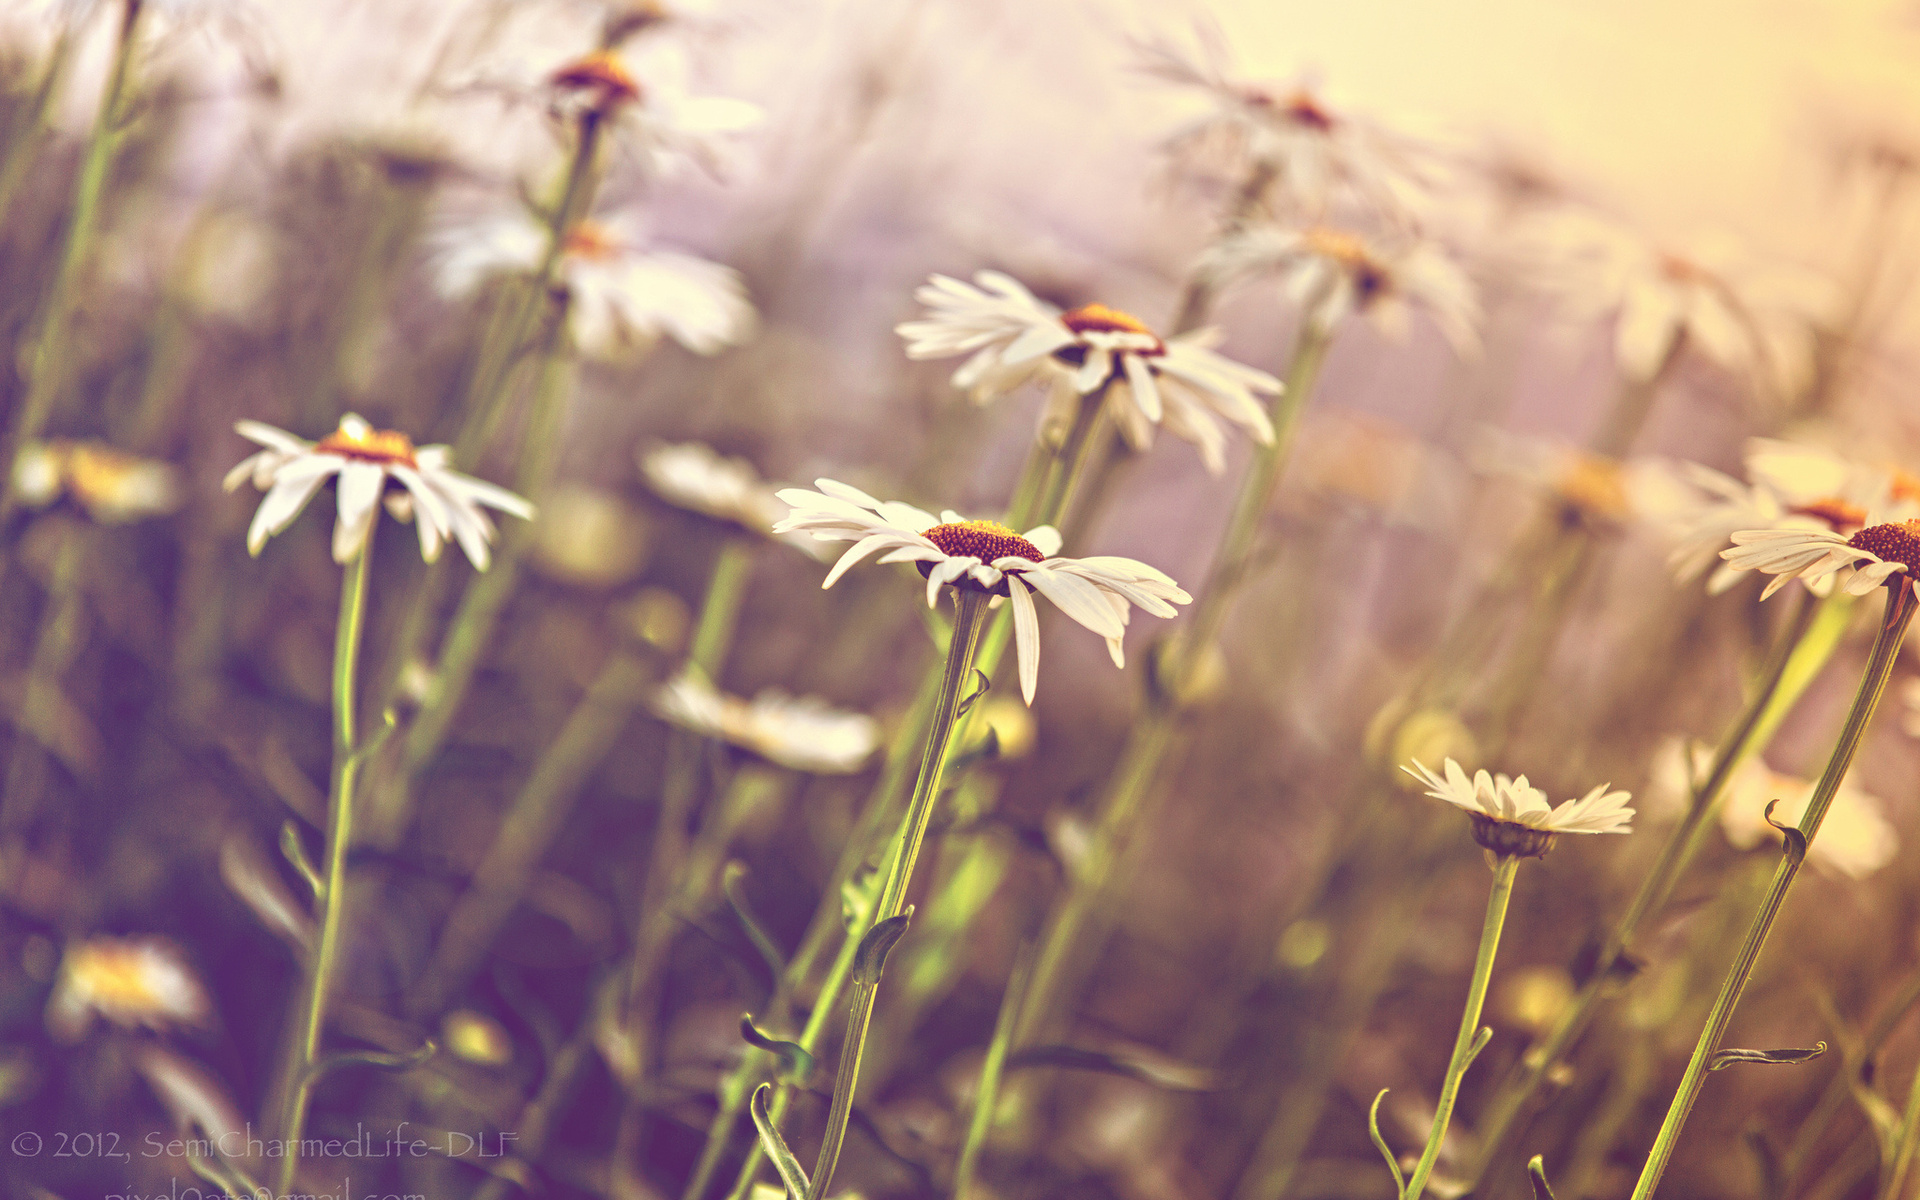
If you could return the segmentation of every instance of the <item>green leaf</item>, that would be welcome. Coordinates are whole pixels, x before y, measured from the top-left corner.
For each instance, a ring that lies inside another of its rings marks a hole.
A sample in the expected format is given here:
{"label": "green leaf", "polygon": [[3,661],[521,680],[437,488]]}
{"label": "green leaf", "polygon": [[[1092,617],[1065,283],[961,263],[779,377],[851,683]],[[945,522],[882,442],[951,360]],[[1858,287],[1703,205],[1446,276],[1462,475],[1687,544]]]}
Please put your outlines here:
{"label": "green leaf", "polygon": [[1767,1050],[1737,1048],[1721,1050],[1709,1060],[1708,1071],[1718,1071],[1737,1064],[1748,1063],[1791,1065],[1803,1063],[1825,1054],[1828,1048],[1826,1041],[1821,1041],[1811,1048],[1790,1048]]}
{"label": "green leaf", "polygon": [[392,1053],[373,1051],[350,1051],[331,1054],[313,1062],[306,1070],[308,1080],[316,1080],[339,1069],[351,1066],[364,1065],[387,1070],[406,1070],[424,1063],[438,1051],[438,1045],[429,1037],[417,1049],[404,1053]]}
{"label": "green leaf", "polygon": [[1376,1096],[1369,1109],[1368,1123],[1371,1140],[1382,1156],[1394,1178],[1396,1195],[1404,1195],[1406,1188],[1405,1179],[1396,1159],[1379,1128],[1377,1120],[1378,1110],[1385,1097],[1389,1094],[1389,1089],[1382,1089]]}
{"label": "green leaf", "polygon": [[814,1056],[803,1046],[795,1042],[776,1039],[764,1033],[754,1024],[751,1014],[743,1014],[740,1023],[742,1037],[752,1045],[778,1055],[783,1061],[782,1077],[795,1082],[801,1082],[812,1073],[816,1061]]}
{"label": "green leaf", "polygon": [[894,944],[905,934],[914,910],[911,905],[904,912],[875,924],[861,940],[855,954],[852,975],[854,987],[872,987],[878,984],[887,957]]}
{"label": "green leaf", "polygon": [[1545,1175],[1543,1156],[1537,1154],[1527,1162],[1527,1169],[1534,1200],[1556,1200]]}
{"label": "green leaf", "polygon": [[749,1109],[764,1151],[775,1166],[792,1200],[801,1200],[809,1193],[809,1181],[806,1172],[774,1126],[768,1107],[767,1095],[772,1091],[772,1085],[762,1082],[750,1096]]}
{"label": "green leaf", "polygon": [[324,898],[325,886],[324,880],[308,857],[296,822],[290,819],[282,825],[280,846],[283,855],[308,885],[316,901]]}
{"label": "green leaf", "polygon": [[976,702],[990,691],[992,685],[989,677],[979,667],[973,667],[972,674],[976,680],[976,687],[960,701],[955,713],[956,717],[964,716]]}
{"label": "green leaf", "polygon": [[736,860],[728,863],[722,872],[721,883],[723,892],[736,918],[756,950],[768,967],[773,979],[777,984],[785,972],[785,963],[776,945],[755,918],[740,888],[740,882],[747,873],[746,865]]}
{"label": "green leaf", "polygon": [[379,751],[397,729],[398,719],[394,709],[388,708],[383,711],[381,727],[370,737],[353,749],[348,758],[348,762],[357,766]]}
{"label": "green leaf", "polygon": [[1466,1054],[1462,1067],[1462,1073],[1476,1059],[1490,1041],[1493,1034],[1491,1027],[1482,1026],[1478,1031]]}
{"label": "green leaf", "polygon": [[1785,842],[1785,852],[1796,865],[1805,858],[1807,851],[1807,841],[1805,836],[1797,827],[1780,824],[1773,819],[1773,808],[1781,802],[1777,797],[1768,803],[1763,815],[1766,822],[1782,835]]}

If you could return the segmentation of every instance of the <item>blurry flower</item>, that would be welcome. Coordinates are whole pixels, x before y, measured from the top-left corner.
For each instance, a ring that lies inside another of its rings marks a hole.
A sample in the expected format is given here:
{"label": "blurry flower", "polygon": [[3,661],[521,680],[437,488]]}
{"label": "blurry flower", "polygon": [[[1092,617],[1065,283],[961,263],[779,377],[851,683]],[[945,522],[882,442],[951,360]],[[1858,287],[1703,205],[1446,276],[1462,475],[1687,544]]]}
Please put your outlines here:
{"label": "blurry flower", "polygon": [[1707,241],[1681,252],[1657,246],[1617,225],[1575,210],[1534,224],[1533,240],[1540,256],[1559,264],[1553,286],[1576,319],[1615,321],[1614,356],[1623,375],[1633,381],[1650,381],[1680,344],[1688,344],[1725,369],[1754,375],[1778,385],[1798,372],[1809,348],[1810,323],[1829,302],[1829,284],[1808,272],[1746,262],[1723,241]]}
{"label": "blurry flower", "polygon": [[[1842,781],[1814,840],[1808,845],[1808,862],[1857,880],[1867,877],[1891,861],[1899,847],[1898,835],[1884,816],[1881,800]],[[1773,771],[1756,754],[1740,766],[1728,781],[1720,815],[1722,829],[1729,842],[1738,849],[1750,849],[1770,838],[1777,842],[1781,835],[1766,821],[1767,805],[1777,799],[1772,820],[1787,826],[1796,825],[1805,813],[1816,782]],[[1712,753],[1702,747],[1708,763]]]}
{"label": "blurry flower", "polygon": [[1466,810],[1472,819],[1475,841],[1494,854],[1543,857],[1551,847],[1556,836],[1563,833],[1626,833],[1634,810],[1625,806],[1630,797],[1625,791],[1609,791],[1607,785],[1597,786],[1583,797],[1552,807],[1543,792],[1531,786],[1524,775],[1514,779],[1480,770],[1470,779],[1456,761],[1448,758],[1443,779],[1417,761],[1403,769],[1428,785],[1428,794]]}
{"label": "blurry flower", "polygon": [[1048,384],[1049,398],[1040,423],[1043,437],[1057,436],[1072,424],[1082,398],[1104,389],[1104,407],[1132,448],[1142,450],[1150,446],[1155,424],[1196,445],[1211,473],[1224,471],[1224,437],[1216,416],[1238,425],[1263,444],[1273,441],[1272,424],[1255,394],[1279,394],[1282,384],[1270,374],[1230,360],[1212,351],[1223,335],[1216,328],[1199,329],[1165,341],[1133,316],[1097,303],[1062,312],[1036,298],[1020,283],[997,271],[977,272],[974,286],[938,273],[914,295],[931,310],[925,318],[896,326],[913,360],[971,354],[951,380],[982,404],[1033,380]]}
{"label": "blurry flower", "polygon": [[685,643],[692,624],[692,615],[686,603],[672,592],[662,588],[643,588],[633,599],[621,607],[620,615],[629,633],[665,654],[677,656]]}
{"label": "blurry flower", "polygon": [[1483,472],[1512,476],[1547,491],[1567,508],[1593,523],[1617,523],[1658,513],[1669,513],[1694,496],[1687,483],[1676,477],[1675,467],[1659,459],[1620,460],[1593,454],[1572,445],[1486,429],[1474,449],[1474,465]]}
{"label": "blurry flower", "polygon": [[719,170],[722,141],[760,125],[766,115],[758,105],[734,98],[689,95],[671,69],[640,79],[617,52],[602,49],[556,67],[546,76],[545,91],[552,112],[563,119],[578,120],[586,116],[609,121],[623,148],[639,154],[651,175],[670,176],[686,161],[694,161],[711,170]]}
{"label": "blurry flower", "polygon": [[164,939],[101,937],[75,943],[68,948],[45,1015],[50,1031],[60,1040],[79,1040],[97,1016],[126,1029],[204,1028],[211,1020],[211,1003],[177,947]]}
{"label": "blurry flower", "polygon": [[544,494],[539,515],[533,526],[532,560],[543,572],[564,582],[591,587],[611,587],[634,579],[644,567],[651,538],[643,515],[621,497],[602,490],[575,485],[562,485]]}
{"label": "blurry flower", "polygon": [[1392,216],[1402,215],[1425,191],[1427,173],[1417,143],[1365,118],[1331,109],[1306,79],[1280,84],[1257,84],[1231,79],[1224,49],[1215,39],[1207,39],[1198,60],[1163,39],[1139,44],[1141,70],[1168,82],[1205,91],[1213,110],[1177,129],[1165,142],[1171,152],[1187,161],[1218,161],[1243,175],[1271,177],[1265,192],[1282,215],[1318,219],[1336,207],[1355,205]]}
{"label": "blurry flower", "polygon": [[1920,562],[1920,519],[1896,523],[1874,523],[1846,537],[1825,528],[1778,528],[1737,531],[1730,536],[1734,547],[1720,553],[1735,570],[1757,570],[1777,576],[1761,593],[1764,600],[1796,577],[1811,585],[1843,569],[1852,568],[1844,586],[1851,595],[1864,595],[1889,580],[1894,573],[1911,572]]}
{"label": "blurry flower", "polygon": [[1220,286],[1248,276],[1277,272],[1283,292],[1304,311],[1306,321],[1321,335],[1331,335],[1350,315],[1367,315],[1389,336],[1404,337],[1410,307],[1424,309],[1459,354],[1477,353],[1480,307],[1470,278],[1432,242],[1410,238],[1391,245],[1373,243],[1355,232],[1321,225],[1297,229],[1262,223],[1233,232],[1208,247],[1196,269]]}
{"label": "blurry flower", "polygon": [[722,456],[703,443],[655,444],[637,455],[641,471],[653,492],[672,505],[736,524],[762,535],[785,513],[772,485],[765,483],[746,459]]}
{"label": "blurry flower", "polygon": [[501,1066],[512,1060],[514,1044],[507,1032],[497,1021],[470,1009],[459,1009],[448,1013],[442,1020],[442,1033],[445,1045],[458,1058],[484,1066]]}
{"label": "blurry flower", "polygon": [[[694,353],[710,356],[751,336],[758,320],[737,270],[687,254],[643,249],[625,217],[605,221],[581,220],[563,238],[556,276],[567,292],[569,331],[582,352],[600,359],[624,358],[649,349],[663,333]],[[437,237],[436,282],[442,294],[453,299],[472,293],[488,276],[504,273],[532,273],[540,269],[548,251],[549,230],[522,209],[449,229]]]}
{"label": "blurry flower", "polygon": [[1071,618],[1105,639],[1116,667],[1125,665],[1122,641],[1133,605],[1160,617],[1174,617],[1173,603],[1187,604],[1192,598],[1166,575],[1145,564],[1124,557],[1057,558],[1061,536],[1052,526],[1041,526],[1022,535],[991,521],[969,521],[948,509],[939,519],[902,502],[881,502],[848,485],[828,479],[818,479],[819,493],[790,488],[778,494],[794,511],[776,527],[776,532],[807,531],[820,541],[855,541],[822,582],[825,589],[862,559],[884,550],[880,563],[913,561],[927,579],[927,600],[931,608],[944,584],[1011,599],[1023,696],[1030,705],[1036,689],[1039,652],[1038,620],[1030,589],[1039,591]]}
{"label": "blurry flower", "polygon": [[[289,526],[327,478],[338,475],[338,516],[331,549],[335,562],[346,564],[363,549],[384,494],[389,511],[400,520],[417,519],[423,559],[434,562],[448,538],[458,542],[477,571],[487,569],[494,526],[481,509],[482,504],[528,520],[535,512],[530,502],[508,491],[449,469],[451,450],[442,444],[416,448],[404,433],[374,429],[358,415],[347,414],[336,430],[315,444],[263,423],[244,419],[235,426],[237,433],[265,447],[235,466],[222,484],[230,492],[249,479],[267,493],[248,528],[247,542],[250,553],[258,556],[268,538]],[[388,480],[399,483],[405,490],[387,495]]]}
{"label": "blurry flower", "polygon": [[856,773],[868,761],[879,742],[878,724],[864,714],[838,710],[816,697],[792,697],[776,690],[762,691],[751,702],[720,693],[697,670],[690,668],[658,690],[653,703],[654,712],[667,721],[704,736],[718,738],[795,770],[826,774]]}
{"label": "blurry flower", "polygon": [[1550,1030],[1575,994],[1574,982],[1564,969],[1558,966],[1538,965],[1520,968],[1503,974],[1494,994],[1494,1007],[1502,1018],[1537,1036]]}
{"label": "blurry flower", "polygon": [[977,744],[991,734],[996,740],[997,757],[1004,760],[1023,758],[1033,750],[1037,740],[1036,720],[1028,707],[1005,696],[990,695],[974,706],[970,730],[975,736],[971,744]]}
{"label": "blurry flower", "polygon": [[57,440],[25,443],[15,461],[13,486],[23,505],[42,509],[69,495],[92,519],[104,524],[119,524],[173,513],[182,503],[177,473],[170,464],[131,456],[98,442]]}

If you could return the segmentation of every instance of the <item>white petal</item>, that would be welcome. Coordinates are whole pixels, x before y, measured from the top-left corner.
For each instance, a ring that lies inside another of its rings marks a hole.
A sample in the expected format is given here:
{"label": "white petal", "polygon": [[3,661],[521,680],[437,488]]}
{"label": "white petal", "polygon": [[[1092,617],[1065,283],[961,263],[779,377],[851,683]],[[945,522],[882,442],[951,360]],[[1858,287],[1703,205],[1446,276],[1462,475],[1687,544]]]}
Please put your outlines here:
{"label": "white petal", "polygon": [[1018,576],[1008,575],[1007,581],[1014,621],[1019,677],[1024,700],[1030,707],[1036,694],[1038,665],[1040,650],[1037,611],[1028,589]]}

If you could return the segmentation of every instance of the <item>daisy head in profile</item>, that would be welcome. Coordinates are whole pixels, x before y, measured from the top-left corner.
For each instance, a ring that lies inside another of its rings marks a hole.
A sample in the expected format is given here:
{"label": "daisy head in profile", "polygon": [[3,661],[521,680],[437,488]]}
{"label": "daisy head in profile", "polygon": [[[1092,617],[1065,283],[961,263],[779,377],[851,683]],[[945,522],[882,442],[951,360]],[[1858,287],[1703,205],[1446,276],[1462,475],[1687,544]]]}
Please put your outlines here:
{"label": "daisy head in profile", "polygon": [[519,495],[450,469],[451,449],[442,445],[416,447],[406,433],[376,429],[356,414],[347,414],[334,432],[315,444],[265,423],[247,420],[236,424],[236,432],[263,447],[232,468],[223,483],[230,492],[249,480],[266,493],[246,535],[250,554],[259,555],[269,537],[287,528],[326,481],[337,476],[338,514],[332,545],[333,559],[342,565],[352,561],[366,545],[381,503],[398,519],[416,523],[423,559],[433,563],[448,540],[457,542],[477,570],[487,569],[495,527],[482,508],[490,507],[524,519],[532,518],[534,507]]}
{"label": "daisy head in profile", "polygon": [[1116,666],[1124,666],[1123,639],[1132,607],[1168,618],[1192,598],[1169,577],[1144,563],[1121,557],[1060,558],[1061,535],[1049,525],[1020,533],[991,521],[970,521],[949,510],[937,518],[909,504],[879,501],[857,489],[830,479],[818,479],[819,492],[788,488],[778,494],[794,511],[774,528],[776,533],[807,532],[820,541],[854,541],[829,572],[822,587],[829,587],[857,562],[879,553],[878,562],[913,562],[925,577],[928,606],[936,603],[942,586],[979,592],[1012,603],[1022,696],[1031,704],[1037,685],[1039,649],[1038,615],[1031,593],[1038,591],[1072,619],[1105,639]]}
{"label": "daisy head in profile", "polygon": [[1225,420],[1264,445],[1273,442],[1273,425],[1258,396],[1279,394],[1283,385],[1269,373],[1241,364],[1213,351],[1223,335],[1212,327],[1166,338],[1129,313],[1096,302],[1064,311],[1042,301],[1009,275],[981,270],[971,283],[936,274],[914,294],[929,311],[923,318],[896,326],[911,359],[921,360],[968,355],[951,381],[983,404],[1030,382],[1046,385],[1049,398],[1041,420],[1042,438],[1059,437],[1072,423],[1084,397],[1102,395],[1105,411],[1134,450],[1147,449],[1158,426],[1195,445],[1211,473],[1224,471]]}
{"label": "daisy head in profile", "polygon": [[1763,600],[1782,588],[1790,579],[1797,578],[1812,587],[1837,578],[1849,595],[1865,595],[1880,585],[1905,586],[1920,565],[1920,520],[1885,521],[1874,515],[1851,535],[1826,527],[1794,527],[1741,530],[1730,535],[1733,546],[1720,554],[1734,570],[1756,570],[1776,576],[1762,592]]}
{"label": "daisy head in profile", "polygon": [[1514,780],[1503,774],[1491,775],[1482,768],[1471,777],[1450,757],[1444,762],[1444,775],[1438,775],[1417,760],[1402,769],[1427,786],[1426,794],[1454,805],[1470,815],[1474,840],[1493,855],[1504,857],[1544,857],[1560,834],[1627,833],[1635,810],[1626,806],[1631,797],[1625,791],[1610,791],[1606,784],[1594,788],[1583,797],[1552,806],[1543,792],[1530,785],[1524,774]]}

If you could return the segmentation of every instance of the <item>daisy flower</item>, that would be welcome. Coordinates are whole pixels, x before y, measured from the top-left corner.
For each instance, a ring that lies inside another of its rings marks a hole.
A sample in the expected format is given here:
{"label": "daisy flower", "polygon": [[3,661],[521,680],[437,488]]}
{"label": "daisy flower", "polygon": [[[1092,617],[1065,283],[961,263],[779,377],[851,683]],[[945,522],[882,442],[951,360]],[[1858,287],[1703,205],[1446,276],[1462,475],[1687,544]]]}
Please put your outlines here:
{"label": "daisy flower", "polygon": [[860,771],[879,744],[879,726],[865,714],[838,710],[816,697],[793,697],[774,689],[762,691],[749,701],[721,693],[699,672],[691,668],[660,688],[653,699],[653,711],[665,720],[703,736],[720,739],[791,769],[819,774],[845,774]]}
{"label": "daisy flower", "polygon": [[1720,554],[1734,570],[1757,570],[1777,576],[1762,591],[1762,599],[1770,597],[1794,577],[1813,585],[1843,570],[1851,570],[1842,586],[1852,595],[1864,595],[1899,574],[1910,574],[1920,562],[1920,519],[1881,523],[1876,516],[1872,523],[1847,536],[1828,528],[1787,527],[1736,531],[1730,536],[1734,545]]}
{"label": "daisy flower", "polygon": [[[663,333],[697,355],[714,355],[751,337],[758,320],[737,270],[688,254],[645,249],[632,231],[636,221],[623,216],[577,222],[563,237],[556,277],[569,296],[568,329],[581,351],[598,359],[623,359],[651,347]],[[533,274],[547,260],[548,229],[522,210],[447,229],[438,238],[435,274],[439,292],[450,300],[466,296],[492,276],[505,273]]]}
{"label": "daisy flower", "polygon": [[1634,810],[1625,804],[1632,797],[1625,791],[1609,791],[1607,785],[1598,786],[1580,798],[1551,807],[1544,793],[1530,785],[1524,775],[1515,779],[1478,770],[1472,778],[1450,757],[1444,763],[1445,777],[1437,775],[1417,760],[1403,770],[1428,786],[1426,794],[1453,804],[1471,815],[1475,841],[1494,854],[1543,858],[1559,834],[1627,833]]}
{"label": "daisy flower", "polygon": [[822,588],[829,587],[860,560],[880,552],[879,562],[913,562],[927,579],[926,597],[931,608],[943,585],[986,592],[1012,602],[1022,695],[1030,705],[1036,690],[1039,653],[1038,616],[1031,592],[1038,590],[1071,618],[1105,639],[1115,666],[1124,666],[1123,638],[1133,605],[1161,618],[1175,616],[1174,604],[1187,604],[1192,598],[1166,575],[1145,564],[1123,557],[1060,558],[1060,534],[1049,525],[1020,534],[992,521],[969,521],[949,510],[937,518],[906,503],[878,501],[857,489],[830,479],[818,479],[819,492],[788,488],[778,494],[794,511],[774,528],[776,533],[804,531],[821,541],[855,541],[828,573]]}
{"label": "daisy flower", "polygon": [[97,1016],[125,1029],[203,1028],[211,1021],[212,1007],[207,995],[177,947],[164,939],[99,937],[78,942],[67,949],[46,1013],[47,1025],[61,1040],[74,1041],[83,1036]]}
{"label": "daisy flower", "polygon": [[689,160],[717,173],[721,166],[722,143],[761,124],[766,114],[758,105],[734,98],[689,95],[669,68],[650,75],[644,86],[620,55],[610,50],[599,50],[554,68],[545,78],[549,109],[561,119],[576,120],[586,117],[609,121],[625,149],[638,154],[652,175],[667,178]]}
{"label": "daisy flower", "polygon": [[[255,514],[246,536],[250,554],[259,555],[268,538],[289,526],[328,477],[338,476],[338,516],[332,543],[333,559],[343,565],[365,547],[381,500],[398,520],[416,520],[423,559],[433,563],[447,540],[457,541],[477,571],[487,569],[494,526],[482,509],[483,505],[526,519],[533,517],[533,506],[517,494],[450,470],[451,449],[443,445],[415,446],[405,433],[375,429],[356,414],[347,414],[333,433],[314,444],[265,423],[247,420],[237,423],[236,432],[264,447],[235,466],[224,479],[225,490],[232,491],[249,479],[267,494]],[[389,481],[404,490],[390,490]]]}
{"label": "daisy flower", "polygon": [[164,462],[138,458],[97,442],[56,440],[26,443],[15,461],[13,487],[24,506],[43,509],[68,496],[97,523],[120,524],[177,512],[183,500],[175,468]]}
{"label": "daisy flower", "polygon": [[785,514],[773,486],[765,482],[746,459],[722,456],[705,444],[695,442],[675,444],[657,444],[642,450],[637,456],[641,472],[649,485],[660,498],[677,507],[736,524],[761,535]]}
{"label": "daisy flower", "polygon": [[[1884,816],[1884,805],[1877,797],[1842,782],[1820,828],[1820,835],[1807,848],[1809,862],[1859,881],[1891,862],[1899,847],[1898,834]],[[1722,831],[1733,846],[1744,851],[1781,836],[1766,819],[1768,805],[1777,799],[1772,818],[1783,825],[1795,826],[1804,814],[1816,782],[1775,771],[1756,756],[1744,763],[1729,782],[1720,815]]]}
{"label": "daisy flower", "polygon": [[1271,375],[1213,352],[1223,335],[1215,328],[1200,329],[1164,340],[1131,314],[1096,303],[1063,312],[1043,302],[1012,278],[997,271],[980,271],[972,285],[937,273],[914,294],[930,310],[924,318],[896,326],[910,358],[920,360],[970,355],[951,378],[978,403],[986,403],[1029,382],[1045,382],[1050,395],[1041,420],[1042,435],[1071,426],[1082,398],[1103,390],[1105,410],[1135,451],[1146,449],[1157,425],[1196,445],[1210,473],[1223,472],[1225,439],[1218,417],[1239,426],[1264,445],[1273,441],[1273,427],[1256,394],[1278,395],[1283,385]]}
{"label": "daisy flower", "polygon": [[1376,243],[1352,231],[1321,225],[1295,229],[1261,223],[1226,234],[1204,253],[1197,269],[1219,288],[1252,275],[1276,274],[1287,298],[1304,309],[1305,318],[1318,333],[1328,336],[1352,315],[1365,315],[1391,337],[1404,337],[1411,308],[1424,309],[1458,353],[1477,352],[1480,308],[1472,282],[1461,268],[1430,241],[1404,238],[1392,244]]}

